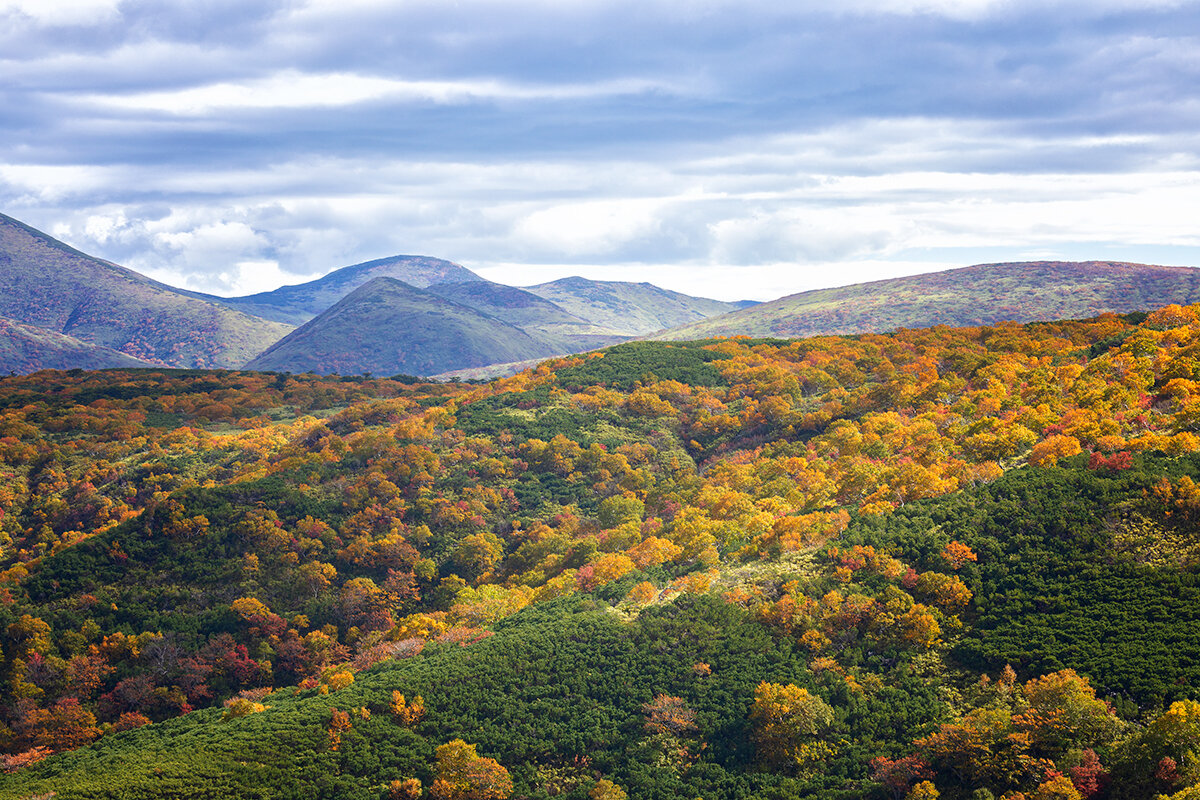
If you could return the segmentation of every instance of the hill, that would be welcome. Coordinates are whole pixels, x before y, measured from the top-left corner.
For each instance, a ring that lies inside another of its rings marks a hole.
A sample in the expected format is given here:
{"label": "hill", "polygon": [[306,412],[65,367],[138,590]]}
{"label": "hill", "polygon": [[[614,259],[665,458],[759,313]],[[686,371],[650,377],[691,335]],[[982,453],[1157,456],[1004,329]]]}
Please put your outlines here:
{"label": "hill", "polygon": [[454,369],[554,355],[552,346],[507,323],[433,293],[390,278],[376,278],[358,288],[322,314],[285,337],[246,365],[248,369],[299,372],[358,374],[363,373],[427,375]]}
{"label": "hill", "polygon": [[432,285],[482,281],[475,273],[455,263],[425,256],[400,255],[370,261],[338,269],[313,281],[246,296],[225,298],[194,293],[198,297],[268,319],[293,325],[301,325],[328,309],[356,289],[379,277],[393,278],[422,289]]}
{"label": "hill", "polygon": [[727,313],[746,306],[745,302],[727,302],[695,297],[664,289],[648,283],[591,280],[579,277],[570,277],[525,288],[530,292],[554,303],[568,312],[618,336],[630,337],[643,335],[667,328],[672,328],[709,317]]}
{"label": "hill", "polygon": [[[1010,798],[1124,800],[1195,795],[1200,778],[1189,766],[1200,747],[1200,458],[1199,305],[1068,322],[925,329],[846,337],[625,343],[482,385],[238,372],[121,370],[0,378],[0,767],[0,796],[90,798],[382,798],[451,797],[688,800],[692,798]],[[382,278],[387,291],[429,294]]]}
{"label": "hill", "polygon": [[120,367],[153,366],[149,363],[116,351],[87,343],[73,337],[0,318],[0,373],[24,374],[45,369],[100,369]]}
{"label": "hill", "polygon": [[153,362],[171,366],[237,368],[290,330],[289,326],[257,318],[193,297],[120,266],[89,256],[11,218],[0,214],[0,316]]}
{"label": "hill", "polygon": [[682,340],[734,335],[799,337],[832,334],[852,334],[941,325],[958,326],[1090,317],[1105,312],[1127,312],[1200,301],[1200,271],[1189,267],[1172,267],[1112,262],[1020,262],[977,265],[954,270],[799,293],[721,316],[671,328],[647,338]]}

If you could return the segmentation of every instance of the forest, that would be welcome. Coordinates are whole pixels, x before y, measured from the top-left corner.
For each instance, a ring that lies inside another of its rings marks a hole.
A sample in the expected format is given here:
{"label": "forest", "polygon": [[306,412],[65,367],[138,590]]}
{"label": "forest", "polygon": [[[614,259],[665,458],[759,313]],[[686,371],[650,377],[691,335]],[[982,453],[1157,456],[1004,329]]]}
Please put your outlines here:
{"label": "forest", "polygon": [[494,382],[429,383],[415,378],[156,369],[47,372],[0,380],[0,797],[45,798],[663,799],[1200,800],[1200,306],[1081,320],[812,338],[637,342],[557,360]]}

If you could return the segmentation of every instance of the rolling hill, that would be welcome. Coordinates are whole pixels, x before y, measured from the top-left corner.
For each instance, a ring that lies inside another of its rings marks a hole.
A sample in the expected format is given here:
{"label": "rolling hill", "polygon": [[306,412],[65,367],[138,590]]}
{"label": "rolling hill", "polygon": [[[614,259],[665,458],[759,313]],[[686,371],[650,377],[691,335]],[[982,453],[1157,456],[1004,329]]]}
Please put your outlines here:
{"label": "rolling hill", "polygon": [[1043,261],[976,265],[947,271],[799,293],[723,315],[683,325],[646,337],[661,340],[684,340],[737,335],[797,337],[832,334],[852,334],[941,325],[961,326],[1071,318],[1088,318],[1104,312],[1125,312],[1200,301],[1200,269],[1100,261],[1082,262]]}
{"label": "rolling hill", "polygon": [[427,375],[454,369],[556,355],[553,346],[534,337],[519,328],[474,309],[392,278],[380,277],[360,287],[326,311],[284,338],[247,364],[246,369],[278,371],[353,374],[366,373]]}
{"label": "rolling hill", "polygon": [[237,368],[289,331],[291,326],[265,320],[192,296],[120,266],[87,255],[10,217],[0,215],[0,316],[159,364],[180,367]]}
{"label": "rolling hill", "polygon": [[299,326],[312,319],[361,286],[378,277],[394,278],[415,287],[423,288],[436,284],[449,284],[482,281],[475,273],[453,262],[425,256],[399,255],[340,268],[318,279],[306,283],[281,287],[275,290],[241,297],[226,298],[194,292],[194,296],[267,319]]}

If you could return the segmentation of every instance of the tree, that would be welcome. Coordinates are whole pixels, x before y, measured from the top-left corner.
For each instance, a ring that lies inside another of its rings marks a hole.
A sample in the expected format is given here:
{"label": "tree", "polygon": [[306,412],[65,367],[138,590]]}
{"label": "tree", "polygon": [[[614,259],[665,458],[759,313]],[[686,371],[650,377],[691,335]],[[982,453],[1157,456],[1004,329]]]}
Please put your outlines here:
{"label": "tree", "polygon": [[595,785],[589,793],[590,800],[627,800],[628,795],[621,787],[606,779],[600,779]]}
{"label": "tree", "polygon": [[652,701],[642,706],[646,718],[644,725],[646,731],[652,735],[666,734],[679,738],[692,735],[697,731],[696,712],[687,706],[681,697],[659,694],[654,697]]}
{"label": "tree", "polygon": [[467,743],[461,739],[456,739],[436,749],[436,778],[429,791],[432,797],[442,800],[504,800],[511,795],[513,788],[512,780],[507,770],[494,759],[478,756],[475,745]]}
{"label": "tree", "polygon": [[749,716],[754,726],[753,736],[759,748],[759,755],[769,763],[777,765],[794,765],[803,755],[802,745],[830,726],[833,719],[833,709],[821,698],[796,685],[762,682],[755,691],[755,700]]}

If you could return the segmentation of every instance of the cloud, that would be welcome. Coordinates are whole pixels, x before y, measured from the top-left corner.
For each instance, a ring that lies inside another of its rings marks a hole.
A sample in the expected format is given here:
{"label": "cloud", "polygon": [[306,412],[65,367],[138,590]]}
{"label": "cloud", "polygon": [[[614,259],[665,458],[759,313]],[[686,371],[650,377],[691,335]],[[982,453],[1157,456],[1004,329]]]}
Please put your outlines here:
{"label": "cloud", "polygon": [[172,282],[216,292],[253,291],[270,281],[293,282],[346,264],[402,252],[449,257],[496,278],[534,282],[565,273],[638,277],[724,297],[761,296],[827,281],[1034,252],[1083,253],[1135,249],[1200,259],[1188,211],[1200,201],[1200,3],[1032,0],[849,0],[839,4],[756,0],[457,0],[275,2],[235,0],[173,5],[141,0],[63,4],[0,0],[0,208],[89,251]]}

